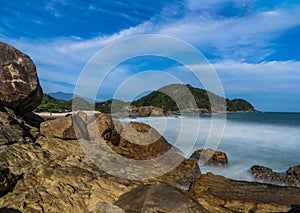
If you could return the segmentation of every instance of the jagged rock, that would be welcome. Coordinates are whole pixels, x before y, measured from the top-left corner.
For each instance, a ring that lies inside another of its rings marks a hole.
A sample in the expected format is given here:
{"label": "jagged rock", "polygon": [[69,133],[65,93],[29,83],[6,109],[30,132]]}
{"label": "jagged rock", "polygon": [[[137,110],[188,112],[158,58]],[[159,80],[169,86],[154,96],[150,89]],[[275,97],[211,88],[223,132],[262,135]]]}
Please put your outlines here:
{"label": "jagged rock", "polygon": [[13,188],[16,183],[17,183],[18,179],[14,174],[12,174],[8,168],[3,168],[5,167],[0,166],[0,197],[4,196],[2,195],[4,194]]}
{"label": "jagged rock", "polygon": [[120,142],[118,146],[119,150],[115,148],[115,151],[120,152],[125,149],[130,151],[128,157],[140,160],[141,159],[152,159],[160,156],[172,148],[172,147],[155,129],[148,125],[143,123],[135,122],[131,122],[129,123],[122,123],[122,129]]}
{"label": "jagged rock", "polygon": [[297,172],[297,167],[295,168],[291,168],[287,171],[287,175],[286,176],[281,173],[277,172],[275,172],[270,168],[262,166],[256,165],[251,167],[252,174],[254,175],[256,181],[260,182],[265,183],[273,184],[283,186],[289,186],[300,187],[300,180],[297,175],[294,175],[294,172],[298,173]]}
{"label": "jagged rock", "polygon": [[98,113],[88,122],[88,126],[87,127],[90,139],[93,140],[102,139],[110,141],[113,145],[117,146],[119,144],[120,138],[121,126],[119,121],[117,120],[113,120],[110,115],[103,113]]}
{"label": "jagged rock", "polygon": [[194,159],[199,160],[202,165],[217,166],[223,167],[227,167],[228,165],[228,159],[226,153],[223,152],[210,149],[205,150],[201,149],[202,150],[197,150],[192,154],[191,159]]}
{"label": "jagged rock", "polygon": [[1,42],[0,43],[0,102],[5,106],[20,112],[29,112],[36,108],[41,102],[43,96],[43,92],[39,82],[37,74],[35,65],[29,56],[28,56],[11,46]]}
{"label": "jagged rock", "polygon": [[57,138],[74,140],[79,139],[88,139],[89,137],[86,124],[78,115],[75,115],[71,116],[46,121],[42,123],[41,124],[40,128],[41,134],[47,137],[53,137]]}
{"label": "jagged rock", "polygon": [[213,212],[253,212],[286,212],[290,210],[292,204],[300,203],[300,189],[291,187],[282,187],[258,183],[230,180],[224,177],[212,174],[213,173],[209,173],[199,176],[194,182],[189,191],[194,198],[207,209]]}
{"label": "jagged rock", "polygon": [[128,109],[129,118],[130,117],[142,117],[157,116],[161,116],[165,115],[165,113],[163,109],[158,107],[152,106],[143,106],[141,107],[132,107]]}
{"label": "jagged rock", "polygon": [[156,212],[178,212],[183,213],[187,212],[192,213],[208,212],[208,211],[186,194],[180,190],[163,183],[158,183],[160,184],[140,186],[121,196],[115,204],[120,207],[127,212],[141,212],[145,213]]}

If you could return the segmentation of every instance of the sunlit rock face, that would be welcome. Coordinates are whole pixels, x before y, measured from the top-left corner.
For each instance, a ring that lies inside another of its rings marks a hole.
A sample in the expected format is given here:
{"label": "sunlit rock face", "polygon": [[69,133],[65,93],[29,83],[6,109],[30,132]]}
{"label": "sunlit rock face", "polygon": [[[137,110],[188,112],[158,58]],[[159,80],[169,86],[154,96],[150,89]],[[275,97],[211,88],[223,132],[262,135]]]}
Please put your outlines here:
{"label": "sunlit rock face", "polygon": [[4,43],[0,42],[0,104],[10,108],[16,111],[23,112],[29,112],[36,108],[41,102],[43,96],[43,92],[41,87],[39,81],[36,70],[36,67],[31,58],[13,47]]}

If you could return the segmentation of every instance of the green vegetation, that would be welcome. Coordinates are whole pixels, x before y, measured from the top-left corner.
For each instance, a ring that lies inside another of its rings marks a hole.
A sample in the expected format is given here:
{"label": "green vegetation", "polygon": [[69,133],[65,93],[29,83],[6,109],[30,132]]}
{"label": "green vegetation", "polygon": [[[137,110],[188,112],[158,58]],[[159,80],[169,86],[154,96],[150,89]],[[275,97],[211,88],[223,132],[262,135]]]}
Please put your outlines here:
{"label": "green vegetation", "polygon": [[[154,106],[162,108],[167,112],[178,112],[178,109],[191,111],[214,112],[225,111],[221,109],[227,109],[228,112],[249,111],[255,111],[254,107],[248,102],[242,99],[237,99],[229,100],[202,89],[192,87],[191,85],[173,84],[161,88],[145,96],[138,100],[132,102],[131,104],[120,100],[113,99],[103,102],[99,102],[94,105],[82,98],[77,97],[69,101],[58,100],[48,95],[44,95],[41,105],[35,110],[38,112],[67,112],[72,110],[72,106],[76,110],[94,110],[107,113],[125,111],[130,105],[138,107],[143,106]],[[211,109],[210,101],[214,101],[214,108]]]}
{"label": "green vegetation", "polygon": [[71,111],[72,105],[73,104],[69,101],[66,101],[58,100],[46,94],[44,94],[42,101],[42,102],[37,108],[35,111],[38,112],[53,112],[51,113],[60,112],[67,112]]}

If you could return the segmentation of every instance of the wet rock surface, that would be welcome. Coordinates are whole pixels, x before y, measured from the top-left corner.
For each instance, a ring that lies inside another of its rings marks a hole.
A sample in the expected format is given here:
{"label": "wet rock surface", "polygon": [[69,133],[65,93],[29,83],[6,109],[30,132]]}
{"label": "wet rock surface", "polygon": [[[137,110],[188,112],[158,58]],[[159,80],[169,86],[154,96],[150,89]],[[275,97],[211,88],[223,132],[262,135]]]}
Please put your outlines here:
{"label": "wet rock surface", "polygon": [[0,42],[0,104],[19,112],[29,112],[36,108],[41,102],[43,96],[43,92],[41,87],[39,81],[37,74],[35,65],[29,56],[28,56],[11,46],[4,43]]}
{"label": "wet rock surface", "polygon": [[281,173],[279,172],[275,172],[270,168],[262,166],[256,165],[251,167],[252,174],[254,175],[256,181],[264,183],[275,184],[275,185],[286,186],[300,187],[300,185],[299,166],[292,167],[287,170],[286,174]]}

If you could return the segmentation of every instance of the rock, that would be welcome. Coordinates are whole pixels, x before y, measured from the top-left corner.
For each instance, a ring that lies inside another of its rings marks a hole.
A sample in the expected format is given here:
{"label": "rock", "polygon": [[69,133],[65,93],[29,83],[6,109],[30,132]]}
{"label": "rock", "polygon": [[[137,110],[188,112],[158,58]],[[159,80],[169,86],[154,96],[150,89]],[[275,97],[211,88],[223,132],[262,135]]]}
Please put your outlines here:
{"label": "rock", "polygon": [[32,112],[28,112],[30,113],[26,113],[22,114],[22,117],[28,124],[37,128],[39,128],[41,123],[45,121],[45,119],[44,119],[38,115]]}
{"label": "rock", "polygon": [[14,174],[10,173],[10,170],[7,168],[3,168],[5,167],[0,166],[0,197],[1,197],[6,193],[11,190],[15,185],[17,183],[18,179]]}
{"label": "rock", "polygon": [[299,198],[300,189],[291,187],[281,187],[272,185],[257,183],[231,180],[224,177],[208,173],[209,174],[200,175],[193,183],[189,191],[194,198],[207,209],[213,212],[264,212],[286,212],[290,210],[292,204],[300,203],[300,196]]}
{"label": "rock", "polygon": [[143,123],[135,122],[131,122],[129,123],[122,123],[122,129],[120,142],[118,146],[119,150],[115,148],[115,151],[126,156],[126,154],[122,153],[122,149],[129,150],[128,157],[133,158],[138,160],[143,159],[152,159],[160,156],[172,148],[172,147],[155,129],[148,125]]}
{"label": "rock", "polygon": [[0,103],[16,111],[23,112],[29,112],[36,108],[41,102],[43,97],[43,92],[41,87],[39,81],[37,74],[35,65],[29,56],[28,56],[11,46],[1,42],[0,43]]}
{"label": "rock", "polygon": [[141,212],[145,213],[156,212],[178,212],[183,213],[187,212],[191,213],[193,212],[197,213],[204,212],[209,212],[200,205],[200,204],[196,202],[189,196],[180,190],[163,183],[159,183],[157,184],[140,186],[121,196],[115,204],[120,207],[127,212]]}
{"label": "rock", "polygon": [[188,159],[184,159],[178,166],[171,171],[163,175],[162,177],[158,178],[160,180],[168,183],[173,186],[179,187],[183,189],[188,190],[191,184],[197,176],[201,174],[201,172],[197,161],[196,160]]}
{"label": "rock", "polygon": [[57,138],[49,138],[39,137],[35,143],[30,143],[24,144],[16,143],[9,146],[0,146],[0,162],[5,162],[12,173],[17,175],[24,174],[22,180],[21,178],[11,192],[0,198],[0,206],[9,209],[14,209],[21,212],[84,212],[97,212],[97,205],[99,202],[108,203],[113,203],[123,194],[131,190],[141,184],[129,180],[125,180],[111,176],[102,171],[93,164],[82,150],[78,142],[73,140],[64,140]]}
{"label": "rock", "polygon": [[201,149],[196,151],[192,154],[191,159],[194,159],[199,160],[201,165],[218,166],[223,167],[227,167],[228,165],[228,159],[226,153],[223,152],[210,149],[205,150]]}
{"label": "rock", "polygon": [[300,178],[299,180],[297,175],[296,177],[294,174],[295,170],[297,174],[297,167],[293,168],[290,168],[287,172],[287,174],[289,175],[285,176],[281,173],[277,172],[275,172],[270,168],[262,166],[256,165],[251,167],[252,174],[254,175],[256,181],[263,183],[267,183],[282,186],[287,186],[300,187]]}
{"label": "rock", "polygon": [[98,202],[96,207],[95,210],[96,211],[91,211],[89,212],[102,213],[100,212],[107,213],[125,213],[125,211],[119,207],[115,205],[110,203]]}
{"label": "rock", "polygon": [[39,131],[37,129],[32,127],[29,125],[24,121],[23,121],[21,116],[15,115],[13,111],[7,108],[3,108],[0,112],[0,146],[5,145],[10,145],[16,143],[26,143],[35,141],[34,136],[34,132],[35,132]]}
{"label": "rock", "polygon": [[158,116],[164,116],[165,114],[164,110],[158,107],[152,106],[144,106],[140,107],[132,107],[128,109],[129,118],[130,117],[141,117]]}
{"label": "rock", "polygon": [[93,140],[102,139],[110,141],[113,145],[118,146],[120,139],[121,126],[119,121],[117,120],[113,120],[110,115],[103,113],[98,113],[88,122],[88,126],[87,127],[90,139]]}
{"label": "rock", "polygon": [[53,137],[57,138],[74,140],[79,139],[88,139],[89,137],[86,124],[78,115],[74,115],[72,116],[64,117],[46,121],[42,123],[41,124],[40,128],[41,134],[47,137]]}

